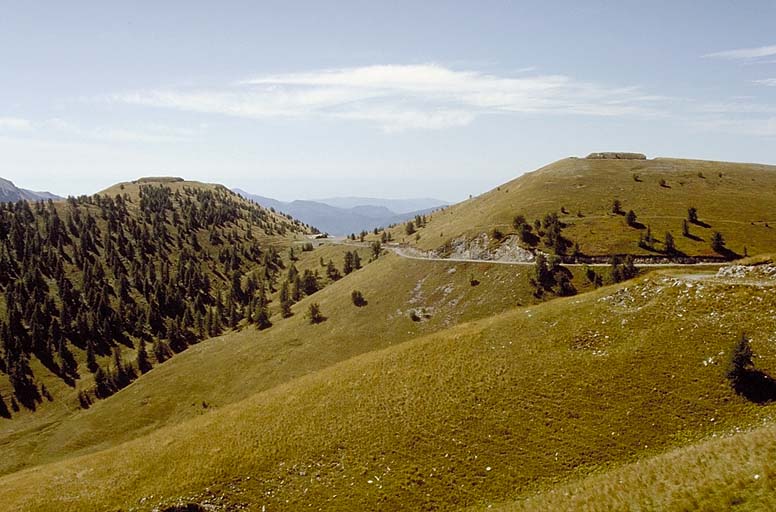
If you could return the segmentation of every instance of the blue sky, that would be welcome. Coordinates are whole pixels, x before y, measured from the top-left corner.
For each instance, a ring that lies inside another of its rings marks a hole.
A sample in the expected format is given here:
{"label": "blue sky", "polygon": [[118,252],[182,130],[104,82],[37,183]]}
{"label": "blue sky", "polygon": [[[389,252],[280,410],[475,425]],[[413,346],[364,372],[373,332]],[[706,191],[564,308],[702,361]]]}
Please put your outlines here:
{"label": "blue sky", "polygon": [[284,200],[349,195],[388,197],[432,196],[456,201],[483,191],[556,159],[606,150],[641,151],[649,155],[776,163],[776,2],[518,2],[496,1],[468,2],[3,2],[0,23],[0,175],[24,187],[64,194],[92,193],[117,182],[148,175],[172,175],[224,184]]}

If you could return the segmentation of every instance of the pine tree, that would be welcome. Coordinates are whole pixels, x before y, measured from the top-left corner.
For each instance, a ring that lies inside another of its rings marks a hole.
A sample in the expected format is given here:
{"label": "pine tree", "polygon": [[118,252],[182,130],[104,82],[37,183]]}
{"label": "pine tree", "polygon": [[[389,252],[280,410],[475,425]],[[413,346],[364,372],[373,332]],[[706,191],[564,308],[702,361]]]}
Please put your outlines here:
{"label": "pine tree", "polygon": [[347,251],[344,256],[343,270],[343,274],[347,275],[354,271],[354,261],[353,254],[349,251]]}
{"label": "pine tree", "polygon": [[284,281],[281,287],[279,294],[279,299],[281,310],[281,317],[286,318],[292,316],[291,307],[292,303],[289,294],[289,289],[288,282]]}
{"label": "pine tree", "polygon": [[665,253],[670,255],[676,252],[675,242],[673,237],[670,232],[666,232],[664,239],[664,245]]}
{"label": "pine tree", "polygon": [[750,345],[750,341],[745,334],[742,334],[733,347],[727,371],[727,377],[734,389],[739,390],[742,384],[747,372],[751,371],[754,367],[753,360],[753,353]]}
{"label": "pine tree", "polygon": [[724,253],[726,250],[726,243],[723,236],[720,232],[714,232],[711,238],[711,249],[718,253]]}
{"label": "pine tree", "polygon": [[334,265],[333,261],[329,260],[326,272],[328,277],[331,281],[335,281],[340,280],[341,276],[338,270]]}
{"label": "pine tree", "polygon": [[309,307],[308,314],[308,318],[311,324],[315,324],[323,322],[325,318],[322,314],[320,306],[318,303],[311,303]]}
{"label": "pine tree", "polygon": [[146,346],[146,342],[141,338],[138,345],[137,354],[137,367],[142,374],[146,373],[152,369],[152,366],[148,357]]}
{"label": "pine tree", "polygon": [[272,326],[268,309],[265,304],[259,304],[256,311],[255,316],[255,322],[260,330],[268,328]]}
{"label": "pine tree", "polygon": [[87,366],[90,371],[94,373],[98,370],[95,353],[94,346],[91,340],[88,340],[86,347],[86,352]]}

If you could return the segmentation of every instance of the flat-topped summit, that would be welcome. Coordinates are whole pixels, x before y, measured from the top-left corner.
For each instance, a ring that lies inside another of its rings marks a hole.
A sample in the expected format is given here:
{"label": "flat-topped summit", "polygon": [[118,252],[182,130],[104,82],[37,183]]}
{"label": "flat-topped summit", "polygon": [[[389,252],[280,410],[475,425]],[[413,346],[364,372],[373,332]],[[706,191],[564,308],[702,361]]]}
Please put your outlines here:
{"label": "flat-topped summit", "polygon": [[158,177],[142,177],[132,182],[136,184],[147,183],[174,183],[186,181],[182,177],[162,176]]}
{"label": "flat-topped summit", "polygon": [[606,159],[629,160],[645,160],[647,159],[646,155],[641,153],[621,152],[593,152],[588,155],[585,159]]}

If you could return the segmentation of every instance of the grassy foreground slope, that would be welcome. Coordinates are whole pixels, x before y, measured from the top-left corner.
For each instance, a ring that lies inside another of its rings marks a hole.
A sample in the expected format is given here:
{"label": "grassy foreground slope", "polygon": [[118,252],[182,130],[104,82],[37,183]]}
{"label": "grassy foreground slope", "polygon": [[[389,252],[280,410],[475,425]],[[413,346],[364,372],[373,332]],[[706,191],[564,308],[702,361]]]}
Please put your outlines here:
{"label": "grassy foreground slope", "polygon": [[672,450],[664,454],[558,487],[521,501],[488,508],[505,512],[537,510],[569,511],[686,510],[712,511],[721,510],[776,510],[776,427],[771,424],[754,430],[714,439]]}
{"label": "grassy foreground slope", "polygon": [[[750,254],[774,252],[776,245],[776,166],[659,158],[648,160],[615,160],[567,158],[520,177],[486,193],[433,214],[426,227],[419,229],[420,239],[405,234],[403,225],[394,229],[393,236],[396,240],[404,240],[426,250],[438,248],[460,236],[471,238],[497,228],[505,234],[513,233],[512,221],[517,214],[524,214],[530,223],[555,211],[568,226],[563,231],[564,236],[579,244],[584,255],[605,255],[618,253],[653,254],[662,249],[665,233],[672,232],[678,250],[692,256],[714,255],[709,243],[713,232],[720,231],[734,252],[743,254],[745,246]],[[638,229],[627,225],[623,216],[611,213],[614,199],[621,200],[623,213],[633,209],[644,228]],[[700,224],[690,224],[690,237],[682,236],[682,222],[687,216],[689,207],[697,207]],[[654,252],[638,247],[639,235],[646,235],[646,225],[657,240]]]}
{"label": "grassy foreground slope", "polygon": [[770,408],[754,405],[732,391],[725,378],[726,357],[742,331],[749,333],[760,370],[776,369],[773,334],[776,329],[776,301],[770,281],[766,283],[658,273],[628,283],[479,320],[380,351],[371,352],[250,397],[238,403],[104,451],[19,472],[0,478],[0,500],[14,510],[150,510],[159,503],[201,502],[216,494],[232,504],[249,503],[257,510],[296,510],[310,507],[331,510],[449,509],[507,501],[551,488],[560,482],[649,457],[706,437],[760,423],[770,415]]}
{"label": "grassy foreground slope", "polygon": [[[294,317],[282,320],[277,312],[272,316],[273,326],[263,332],[251,327],[202,342],[158,366],[118,393],[86,410],[58,401],[36,414],[0,423],[0,474],[74,455],[111,447],[164,426],[175,424],[363,353],[379,349],[446,328],[457,323],[485,317],[524,304],[535,303],[529,281],[530,267],[405,260],[393,255],[384,255],[378,260],[334,283],[294,306]],[[301,252],[296,265],[300,270],[320,268],[319,259],[340,261],[344,251],[354,249],[346,246],[325,246],[310,252]],[[310,302],[318,302],[327,321],[311,326],[305,315]],[[363,307],[353,306],[350,295],[352,290],[360,290],[369,304]],[[574,284],[582,291],[591,286],[576,267]],[[421,321],[410,320],[410,311],[417,311]],[[476,287],[470,283],[473,277],[480,283]]]}

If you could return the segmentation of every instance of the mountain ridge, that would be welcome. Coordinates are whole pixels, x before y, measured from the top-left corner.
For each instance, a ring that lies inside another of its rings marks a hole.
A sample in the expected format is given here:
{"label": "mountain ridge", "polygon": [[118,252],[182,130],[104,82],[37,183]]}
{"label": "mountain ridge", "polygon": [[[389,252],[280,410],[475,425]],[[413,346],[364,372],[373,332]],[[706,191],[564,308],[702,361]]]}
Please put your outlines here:
{"label": "mountain ridge", "polygon": [[48,192],[41,192],[25,189],[18,187],[11,181],[0,177],[0,202],[16,202],[20,200],[36,201],[43,200],[60,200],[64,198]]}
{"label": "mountain ridge", "polygon": [[[297,200],[286,202],[250,193],[236,187],[234,191],[244,197],[252,200],[263,206],[288,214],[295,218],[324,232],[334,235],[348,235],[352,233],[358,233],[403,222],[416,216],[426,214],[441,206],[431,206],[424,209],[414,210],[398,213],[385,205],[395,203],[400,204],[415,205],[426,200],[385,200],[375,199],[377,204],[354,204],[353,206],[341,207],[315,200]],[[367,198],[341,198],[344,204],[371,199]]]}

